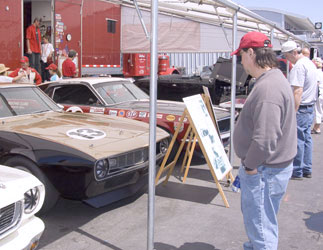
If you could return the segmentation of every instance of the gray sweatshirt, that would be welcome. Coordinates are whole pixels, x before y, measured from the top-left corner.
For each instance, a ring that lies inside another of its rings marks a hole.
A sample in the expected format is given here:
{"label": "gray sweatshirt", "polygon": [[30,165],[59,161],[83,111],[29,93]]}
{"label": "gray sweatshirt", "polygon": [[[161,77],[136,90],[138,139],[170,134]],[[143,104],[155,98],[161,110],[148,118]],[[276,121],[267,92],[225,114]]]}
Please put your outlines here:
{"label": "gray sweatshirt", "polygon": [[258,78],[253,89],[249,95],[238,119],[233,136],[234,144],[234,148],[237,155],[242,161],[243,165],[249,168],[254,169],[262,165],[269,167],[283,168],[288,166],[293,160],[297,152],[297,138],[296,115],[292,90],[289,83],[282,73],[279,69],[271,69]]}

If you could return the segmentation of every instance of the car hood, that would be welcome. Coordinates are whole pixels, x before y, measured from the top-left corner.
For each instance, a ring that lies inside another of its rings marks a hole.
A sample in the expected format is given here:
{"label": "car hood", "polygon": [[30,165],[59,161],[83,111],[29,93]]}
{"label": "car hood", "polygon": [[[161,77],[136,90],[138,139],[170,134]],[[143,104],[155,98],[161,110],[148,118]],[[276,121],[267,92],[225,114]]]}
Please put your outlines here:
{"label": "car hood", "polygon": [[43,185],[37,178],[30,174],[24,171],[1,165],[0,166],[0,209],[6,206],[24,198],[24,193],[30,189],[36,186]]}
{"label": "car hood", "polygon": [[[71,113],[59,112],[45,112],[47,113],[20,116],[3,119],[1,130],[11,132],[27,135],[41,139],[62,144],[83,152],[97,159],[129,151],[143,147],[148,146],[149,140],[149,124],[124,118],[101,115]],[[156,128],[156,142],[169,136],[163,129]]]}
{"label": "car hood", "polygon": [[[186,108],[185,104],[181,102],[162,100],[157,100],[157,113],[169,114],[178,115],[182,115],[185,108]],[[134,110],[147,111],[148,113],[150,103],[148,99],[146,100],[140,100],[122,103],[121,104],[117,104],[116,107],[120,108],[129,109],[129,107]],[[230,116],[230,112],[223,108],[213,107],[217,118],[219,120],[224,118]]]}

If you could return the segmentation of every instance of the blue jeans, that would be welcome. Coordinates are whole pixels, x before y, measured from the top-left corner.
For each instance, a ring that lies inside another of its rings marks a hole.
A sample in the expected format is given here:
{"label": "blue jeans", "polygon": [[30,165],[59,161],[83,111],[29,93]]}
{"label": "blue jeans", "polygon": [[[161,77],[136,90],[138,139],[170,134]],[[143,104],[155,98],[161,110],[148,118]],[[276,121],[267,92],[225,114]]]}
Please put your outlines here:
{"label": "blue jeans", "polygon": [[311,127],[314,117],[314,105],[310,106],[301,106],[298,110],[296,115],[297,119],[297,154],[294,159],[293,166],[294,164],[293,176],[297,177],[301,177],[305,174],[309,174],[312,173],[312,146]]}
{"label": "blue jeans", "polygon": [[31,67],[35,69],[40,75],[41,73],[41,65],[40,63],[41,57],[40,53],[36,53],[32,52],[33,53],[29,55],[29,57],[30,63],[29,61],[30,67]]}
{"label": "blue jeans", "polygon": [[258,173],[254,175],[247,174],[243,167],[240,167],[239,172],[241,191],[241,208],[243,215],[245,228],[249,241],[243,244],[244,250],[276,250],[278,246],[278,228],[277,215],[281,200],[286,192],[287,186],[293,170],[293,163],[284,168],[271,168],[262,166],[258,167]]}

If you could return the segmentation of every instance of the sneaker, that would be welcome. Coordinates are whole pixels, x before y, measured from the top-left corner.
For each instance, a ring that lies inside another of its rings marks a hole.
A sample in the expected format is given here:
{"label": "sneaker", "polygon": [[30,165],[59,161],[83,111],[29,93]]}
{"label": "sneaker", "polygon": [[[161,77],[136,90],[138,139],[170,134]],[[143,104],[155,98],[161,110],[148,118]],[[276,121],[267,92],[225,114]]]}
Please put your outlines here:
{"label": "sneaker", "polygon": [[312,178],[312,177],[311,173],[305,173],[304,172],[303,177],[308,178]]}
{"label": "sneaker", "polygon": [[321,131],[319,131],[312,129],[311,132],[311,134],[321,134]]}
{"label": "sneaker", "polygon": [[292,176],[291,179],[294,180],[303,180],[303,177],[299,176]]}

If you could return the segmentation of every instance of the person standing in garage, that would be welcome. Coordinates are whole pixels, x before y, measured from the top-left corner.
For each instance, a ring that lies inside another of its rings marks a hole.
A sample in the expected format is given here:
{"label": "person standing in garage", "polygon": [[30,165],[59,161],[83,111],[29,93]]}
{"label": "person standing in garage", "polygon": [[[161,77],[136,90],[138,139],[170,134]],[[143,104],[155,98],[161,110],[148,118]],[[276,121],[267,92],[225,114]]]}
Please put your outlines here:
{"label": "person standing in garage", "polygon": [[36,69],[39,74],[41,74],[41,67],[40,63],[41,57],[41,33],[39,28],[40,26],[41,21],[39,18],[35,18],[33,24],[32,24],[27,28],[26,33],[26,37],[27,53],[29,54],[30,66],[32,68]]}
{"label": "person standing in garage", "polygon": [[256,79],[254,86],[246,101],[238,119],[233,135],[234,147],[236,154],[241,160],[241,166],[239,170],[241,193],[241,208],[246,232],[249,239],[243,246],[245,250],[263,250],[267,249],[274,250],[278,249],[278,228],[277,215],[281,200],[286,191],[289,180],[292,174],[293,166],[293,160],[297,151],[296,113],[295,114],[293,93],[287,80],[278,68],[278,63],[270,41],[267,36],[259,32],[250,32],[242,37],[239,47],[232,55],[240,55],[242,64],[245,71]]}
{"label": "person standing in garage", "polygon": [[76,67],[74,62],[73,61],[77,55],[76,51],[74,50],[70,50],[68,54],[68,58],[63,62],[62,67],[63,78],[72,78],[77,77],[78,71],[78,70]]}
{"label": "person standing in garage", "polygon": [[42,49],[41,60],[41,75],[43,82],[51,80],[50,79],[49,71],[47,69],[47,67],[54,61],[52,61],[54,50],[53,46],[50,42],[49,44],[49,37],[45,35],[42,39],[43,39]]}

